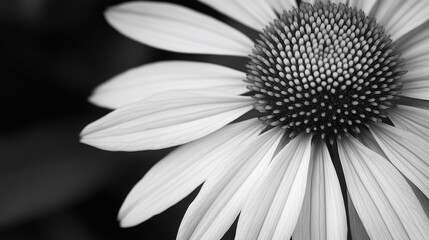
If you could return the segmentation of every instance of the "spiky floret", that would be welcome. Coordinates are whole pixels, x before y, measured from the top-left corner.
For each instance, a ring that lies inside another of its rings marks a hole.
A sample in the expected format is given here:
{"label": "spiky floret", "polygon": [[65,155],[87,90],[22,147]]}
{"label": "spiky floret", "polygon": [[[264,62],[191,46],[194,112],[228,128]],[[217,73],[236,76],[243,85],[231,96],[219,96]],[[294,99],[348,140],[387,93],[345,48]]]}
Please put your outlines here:
{"label": "spiky floret", "polygon": [[257,42],[247,66],[248,72],[247,77],[248,87],[256,101],[254,108],[263,113],[261,120],[270,126],[279,126],[288,129],[292,137],[302,132],[320,134],[322,138],[326,136],[333,137],[348,132],[360,132],[360,128],[372,122],[381,122],[386,116],[385,110],[394,106],[394,101],[400,88],[400,79],[404,73],[399,53],[395,51],[393,42],[374,18],[369,17],[362,11],[344,4],[324,3],[319,2],[313,5],[304,2],[299,8],[284,13],[266,27]]}

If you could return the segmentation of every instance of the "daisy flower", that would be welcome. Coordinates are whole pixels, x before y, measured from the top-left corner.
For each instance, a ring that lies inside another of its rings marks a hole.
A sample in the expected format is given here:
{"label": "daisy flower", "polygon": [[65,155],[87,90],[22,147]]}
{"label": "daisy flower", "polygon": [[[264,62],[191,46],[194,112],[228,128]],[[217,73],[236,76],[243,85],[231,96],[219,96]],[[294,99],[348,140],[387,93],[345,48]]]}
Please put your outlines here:
{"label": "daisy flower", "polygon": [[107,21],[124,35],[148,45],[169,51],[197,54],[212,54],[243,57],[247,62],[242,71],[210,63],[183,61],[168,61],[153,63],[130,70],[99,86],[90,99],[92,103],[115,110],[89,125],[82,131],[82,142],[102,149],[116,151],[135,151],[159,149],[181,145],[153,167],[131,191],[120,209],[119,218],[123,227],[134,226],[169,208],[201,185],[198,195],[187,210],[177,234],[177,239],[220,239],[238,217],[235,239],[347,239],[348,231],[354,239],[429,239],[428,203],[429,191],[429,32],[429,0],[342,0],[297,2],[293,0],[199,0],[204,4],[258,32],[258,36],[253,39],[225,23],[186,7],[171,3],[153,2],[130,2],[110,8],[106,13]]}

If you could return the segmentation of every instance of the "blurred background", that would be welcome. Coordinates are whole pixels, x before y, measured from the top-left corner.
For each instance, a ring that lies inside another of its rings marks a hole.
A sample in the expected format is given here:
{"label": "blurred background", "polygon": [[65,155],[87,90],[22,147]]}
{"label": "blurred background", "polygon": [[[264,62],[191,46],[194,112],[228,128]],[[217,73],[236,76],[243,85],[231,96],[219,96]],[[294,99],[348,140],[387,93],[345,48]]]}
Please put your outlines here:
{"label": "blurred background", "polygon": [[[194,56],[161,51],[130,40],[118,33],[105,22],[103,15],[105,8],[123,2],[115,0],[1,0],[0,5],[0,42],[1,80],[0,95],[2,111],[1,118],[0,153],[0,240],[30,239],[35,240],[80,239],[84,240],[109,239],[174,239],[182,217],[197,191],[165,212],[133,228],[121,229],[115,217],[124,198],[137,181],[161,158],[172,149],[129,153],[103,151],[79,143],[79,133],[84,126],[110,111],[88,104],[87,99],[97,85],[130,68],[150,62],[169,59],[190,59],[215,62],[242,67],[242,60],[210,56]],[[175,1],[226,21],[230,20],[194,1]],[[230,239],[234,234],[230,231],[224,239]]]}

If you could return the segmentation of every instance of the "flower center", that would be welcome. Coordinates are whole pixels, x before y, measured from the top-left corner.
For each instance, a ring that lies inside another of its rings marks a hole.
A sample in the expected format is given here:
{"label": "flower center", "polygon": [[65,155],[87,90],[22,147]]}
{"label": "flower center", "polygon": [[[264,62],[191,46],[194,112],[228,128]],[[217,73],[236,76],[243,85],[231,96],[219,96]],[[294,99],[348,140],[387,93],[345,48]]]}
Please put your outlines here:
{"label": "flower center", "polygon": [[390,36],[385,33],[383,27],[377,24],[376,20],[365,15],[363,11],[352,8],[344,4],[324,3],[319,2],[313,5],[303,2],[299,8],[284,13],[266,27],[257,42],[247,66],[248,72],[246,81],[256,102],[254,107],[264,115],[259,119],[271,126],[280,126],[289,130],[292,137],[302,132],[320,134],[322,138],[335,136],[348,132],[360,133],[360,128],[369,123],[383,121],[387,115],[385,110],[394,106],[397,94],[401,87],[399,80],[405,73],[401,68],[403,63],[395,49]]}

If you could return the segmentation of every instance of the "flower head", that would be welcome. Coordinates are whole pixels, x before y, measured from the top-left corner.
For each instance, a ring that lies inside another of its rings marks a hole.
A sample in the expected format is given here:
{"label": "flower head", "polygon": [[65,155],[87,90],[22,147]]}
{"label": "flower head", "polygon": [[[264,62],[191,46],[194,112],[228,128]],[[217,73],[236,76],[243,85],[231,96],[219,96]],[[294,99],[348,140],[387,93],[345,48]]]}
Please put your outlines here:
{"label": "flower head", "polygon": [[363,234],[372,239],[426,239],[429,235],[429,219],[426,214],[429,194],[429,66],[429,1],[377,0],[332,1],[256,0],[200,0],[205,4],[259,32],[259,36],[254,39],[219,21],[190,9],[170,3],[144,2],[127,3],[109,9],[106,14],[109,23],[125,35],[154,47],[177,52],[239,56],[249,59],[244,72],[215,64],[183,61],[168,61],[151,64],[127,71],[97,88],[90,100],[95,104],[114,109],[111,113],[86,127],[82,133],[82,142],[107,150],[134,151],[164,148],[183,144],[153,167],[131,191],[120,210],[119,217],[123,226],[132,226],[148,219],[176,203],[202,184],[200,192],[185,214],[178,233],[178,239],[220,239],[238,216],[237,239],[347,239],[348,230],[356,240]]}
{"label": "flower head", "polygon": [[266,115],[262,118],[269,125],[291,129],[291,138],[303,132],[319,134],[323,137],[328,134],[332,140],[338,135],[348,132],[359,133],[362,126],[369,121],[380,122],[386,117],[385,110],[391,107],[400,86],[398,81],[404,73],[401,69],[401,60],[393,45],[392,41],[381,26],[377,24],[374,18],[369,18],[364,12],[343,4],[317,2],[315,5],[303,3],[300,8],[285,13],[266,28],[255,45],[255,49],[248,66],[249,73],[247,78],[250,83],[249,87],[258,101],[254,107]]}

